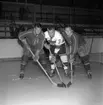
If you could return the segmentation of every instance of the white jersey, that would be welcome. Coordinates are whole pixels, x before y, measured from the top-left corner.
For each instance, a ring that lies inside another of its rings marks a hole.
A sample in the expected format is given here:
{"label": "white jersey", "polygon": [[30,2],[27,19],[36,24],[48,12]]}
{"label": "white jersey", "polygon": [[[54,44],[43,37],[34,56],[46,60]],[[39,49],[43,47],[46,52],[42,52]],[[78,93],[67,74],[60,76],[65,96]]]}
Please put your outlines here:
{"label": "white jersey", "polygon": [[53,38],[50,37],[48,31],[47,31],[43,34],[45,34],[45,39],[47,39],[47,41],[55,42],[54,45],[59,46],[63,44],[64,43],[65,43],[63,38],[61,34],[59,34],[61,33],[55,30],[55,34]]}

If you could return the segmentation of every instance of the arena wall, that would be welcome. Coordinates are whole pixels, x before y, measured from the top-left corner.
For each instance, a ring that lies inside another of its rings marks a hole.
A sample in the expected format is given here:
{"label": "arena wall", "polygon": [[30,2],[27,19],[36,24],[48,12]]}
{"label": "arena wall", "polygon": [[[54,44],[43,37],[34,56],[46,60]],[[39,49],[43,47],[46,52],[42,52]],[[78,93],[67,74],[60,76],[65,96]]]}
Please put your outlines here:
{"label": "arena wall", "polygon": [[[22,47],[18,44],[17,39],[0,39],[0,59],[11,59],[16,58],[14,59],[18,58],[21,58],[22,54]],[[91,61],[93,61],[102,62],[103,64],[103,38],[93,38],[93,40],[91,52],[91,57],[90,55]],[[86,38],[87,44],[87,52],[91,51],[90,50],[92,38]]]}

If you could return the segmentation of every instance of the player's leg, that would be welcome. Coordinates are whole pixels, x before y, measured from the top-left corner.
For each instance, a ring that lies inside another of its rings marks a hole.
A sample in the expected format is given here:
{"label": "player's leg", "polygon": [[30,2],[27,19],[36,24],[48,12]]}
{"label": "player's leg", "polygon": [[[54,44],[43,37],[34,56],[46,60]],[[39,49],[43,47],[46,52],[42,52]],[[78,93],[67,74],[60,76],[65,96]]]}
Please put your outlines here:
{"label": "player's leg", "polygon": [[55,48],[55,46],[51,45],[50,48],[49,55],[50,67],[49,75],[52,77],[54,76],[56,67],[55,63],[56,61],[56,56],[54,52]]}
{"label": "player's leg", "polygon": [[83,63],[85,69],[88,76],[91,75],[92,75],[92,73],[89,59],[89,55],[85,53],[84,49],[85,51],[85,47],[81,46],[81,48],[79,48],[78,52],[82,63]]}
{"label": "player's leg", "polygon": [[68,56],[66,54],[62,54],[61,56],[60,54],[60,57],[63,67],[64,72],[66,76],[68,76],[70,71],[69,72],[69,67]]}
{"label": "player's leg", "polygon": [[28,62],[30,53],[29,52],[28,50],[24,48],[23,51],[24,49],[23,53],[23,57],[22,55],[21,61],[20,72],[20,76],[19,76],[22,80],[24,78],[25,68]]}
{"label": "player's leg", "polygon": [[68,69],[69,64],[68,59],[68,55],[66,53],[66,47],[65,43],[61,45],[60,48],[59,52],[58,53],[60,57],[60,61],[61,60],[64,71],[65,75],[67,76],[69,73],[69,67]]}
{"label": "player's leg", "polygon": [[69,75],[70,73],[71,68],[69,67],[71,67],[70,64],[72,61],[72,66],[73,74],[74,76],[75,68],[75,63],[77,51],[77,50],[76,48],[75,53],[71,54],[70,55],[71,50],[70,52],[71,47],[70,49],[71,46],[67,46],[66,44],[66,53],[68,57],[69,69]]}

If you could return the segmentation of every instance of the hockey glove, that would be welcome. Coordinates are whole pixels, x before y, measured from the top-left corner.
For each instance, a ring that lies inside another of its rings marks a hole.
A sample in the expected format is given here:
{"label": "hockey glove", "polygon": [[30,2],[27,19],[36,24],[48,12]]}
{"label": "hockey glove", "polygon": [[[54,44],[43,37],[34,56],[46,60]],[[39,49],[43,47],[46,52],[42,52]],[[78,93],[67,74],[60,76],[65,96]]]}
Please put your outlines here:
{"label": "hockey glove", "polygon": [[33,56],[33,61],[37,61],[39,58],[39,56],[37,54],[34,58]]}
{"label": "hockey glove", "polygon": [[34,57],[33,58],[34,62],[35,61],[39,60],[39,52],[41,51],[37,50]]}
{"label": "hockey glove", "polygon": [[52,53],[49,57],[49,60],[53,63],[57,62],[56,61],[56,58]]}
{"label": "hockey glove", "polygon": [[58,53],[60,49],[59,48],[55,48],[54,53],[57,54]]}

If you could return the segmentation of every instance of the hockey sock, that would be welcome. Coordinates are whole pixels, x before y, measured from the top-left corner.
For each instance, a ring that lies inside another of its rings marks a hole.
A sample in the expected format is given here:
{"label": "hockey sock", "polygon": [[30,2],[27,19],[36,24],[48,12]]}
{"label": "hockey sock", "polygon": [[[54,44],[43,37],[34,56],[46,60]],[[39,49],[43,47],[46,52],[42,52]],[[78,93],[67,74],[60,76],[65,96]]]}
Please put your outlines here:
{"label": "hockey sock", "polygon": [[81,61],[83,62],[84,67],[87,73],[88,70],[91,70],[90,65],[89,59],[89,55],[85,55],[87,56],[81,57]]}

